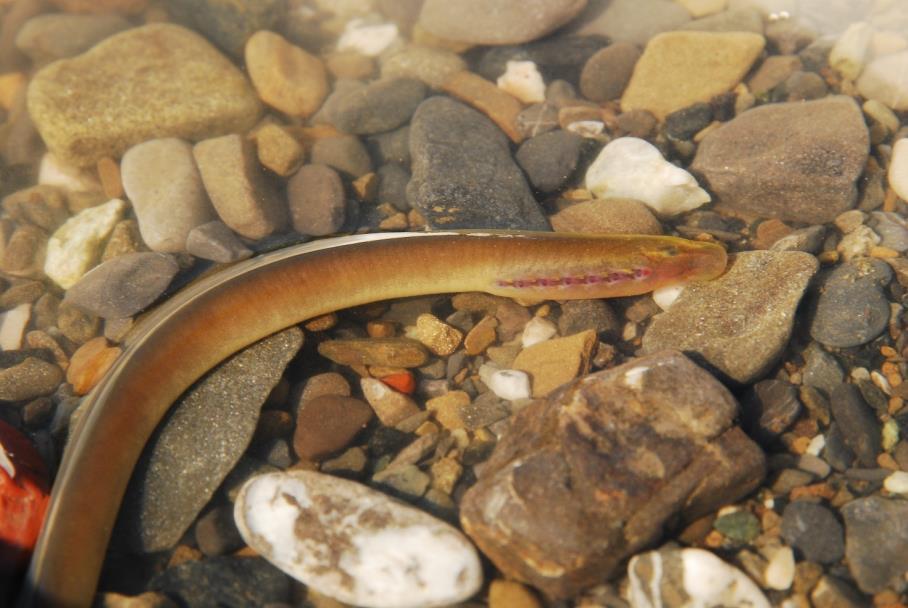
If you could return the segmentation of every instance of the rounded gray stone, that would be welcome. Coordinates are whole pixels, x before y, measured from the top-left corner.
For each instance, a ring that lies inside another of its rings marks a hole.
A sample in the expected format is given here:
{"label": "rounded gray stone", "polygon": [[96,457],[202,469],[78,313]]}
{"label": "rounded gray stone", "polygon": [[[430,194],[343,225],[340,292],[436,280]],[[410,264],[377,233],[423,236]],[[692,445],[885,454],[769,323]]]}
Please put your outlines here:
{"label": "rounded gray stone", "polygon": [[123,17],[110,14],[100,14],[96,15],[84,14],[51,13],[34,17],[25,22],[16,36],[15,43],[18,49],[30,57],[35,64],[42,65],[55,60],[73,56],[88,50],[97,43],[114,34],[132,27],[131,23]]}
{"label": "rounded gray stone", "polygon": [[309,164],[302,167],[289,179],[287,186],[287,197],[294,230],[299,233],[314,236],[323,236],[337,232],[344,223],[345,217],[346,200],[343,182],[337,172],[328,166],[317,164]]}
{"label": "rounded gray stone", "polygon": [[886,329],[890,314],[890,305],[882,289],[892,278],[892,271],[889,265],[878,259],[860,258],[839,266],[821,279],[816,287],[817,297],[810,326],[810,334],[815,340],[828,347],[848,348],[867,343],[877,337]]}
{"label": "rounded gray stone", "polygon": [[802,554],[806,560],[823,564],[835,563],[843,556],[845,548],[843,528],[831,510],[822,505],[798,500],[786,506],[782,515],[781,534],[787,543]]}
{"label": "rounded gray stone", "polygon": [[593,101],[606,101],[620,97],[629,80],[635,65],[641,54],[640,49],[634,44],[627,42],[617,42],[602,49],[593,55],[585,64],[580,76],[580,90],[584,97]]}
{"label": "rounded gray stone", "polygon": [[337,101],[331,114],[333,124],[343,132],[360,135],[376,134],[393,130],[408,122],[413,113],[426,94],[426,87],[421,81],[409,78],[393,78],[376,81],[345,95]]}
{"label": "rounded gray stone", "polygon": [[533,187],[543,192],[553,192],[561,188],[576,170],[583,145],[585,140],[577,134],[561,130],[556,130],[536,136],[523,142],[518,149],[515,156],[518,163],[524,171]]}

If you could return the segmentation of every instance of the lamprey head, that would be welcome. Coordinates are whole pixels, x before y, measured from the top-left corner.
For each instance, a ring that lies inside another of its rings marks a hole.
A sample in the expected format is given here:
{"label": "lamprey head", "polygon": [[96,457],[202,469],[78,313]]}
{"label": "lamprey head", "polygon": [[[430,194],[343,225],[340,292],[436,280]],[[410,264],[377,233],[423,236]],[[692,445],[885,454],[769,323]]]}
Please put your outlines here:
{"label": "lamprey head", "polygon": [[618,297],[642,294],[663,287],[687,282],[713,279],[724,271],[727,259],[725,251],[720,245],[671,237],[624,235],[591,237],[585,234],[583,239],[572,240],[567,236],[556,250],[553,246],[551,256],[515,261],[504,264],[488,290],[499,295],[529,299],[580,299]]}

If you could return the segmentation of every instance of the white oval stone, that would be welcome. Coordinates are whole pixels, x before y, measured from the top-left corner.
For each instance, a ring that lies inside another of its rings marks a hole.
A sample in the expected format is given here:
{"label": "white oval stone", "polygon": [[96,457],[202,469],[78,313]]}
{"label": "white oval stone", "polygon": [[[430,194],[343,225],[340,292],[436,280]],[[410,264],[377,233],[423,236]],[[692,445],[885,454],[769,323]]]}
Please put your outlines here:
{"label": "white oval stone", "polygon": [[17,350],[22,348],[25,331],[31,317],[31,304],[27,303],[23,303],[9,310],[0,314],[0,350],[6,351]]}
{"label": "white oval stone", "polygon": [[892,150],[892,154],[888,171],[888,182],[898,196],[904,200],[908,200],[908,138],[903,138],[894,143]]}
{"label": "white oval stone", "polygon": [[489,388],[499,397],[503,399],[510,400],[526,399],[532,395],[530,379],[527,373],[519,370],[506,369],[493,372],[489,377],[487,384]]}
{"label": "white oval stone", "polygon": [[112,199],[106,203],[86,209],[69,219],[55,231],[48,241],[44,270],[45,274],[63,288],[67,289],[74,285],[89,270],[95,265],[100,255],[103,244],[125,212],[127,203],[119,199]]}
{"label": "white oval stone", "polygon": [[657,148],[645,140],[632,137],[622,137],[614,140],[604,147],[587,171],[585,178],[585,186],[599,199],[620,198],[630,198],[642,201],[658,214],[664,216],[673,216],[696,208],[710,201],[710,195],[700,187],[694,177],[686,171],[665,160]]}
{"label": "white oval stone", "polygon": [[288,471],[257,476],[244,483],[236,502],[234,516],[239,530],[246,543],[279,569],[322,594],[348,604],[378,608],[397,608],[441,606],[462,601],[476,593],[482,584],[482,570],[476,550],[463,534],[451,526],[421,511],[358,483],[311,471]]}
{"label": "white oval stone", "polygon": [[382,53],[398,40],[398,27],[393,23],[370,24],[361,19],[352,19],[347,24],[337,44],[338,51],[355,51],[365,56],[376,57]]}
{"label": "white oval stone", "polygon": [[101,183],[91,170],[64,164],[52,154],[48,152],[42,157],[39,169],[38,184],[55,186],[70,192],[92,192],[101,190]]}
{"label": "white oval stone", "polygon": [[898,111],[908,109],[908,50],[888,55],[880,56],[873,59],[866,65],[856,83],[859,92],[867,99],[876,99],[892,109]]}
{"label": "white oval stone", "polygon": [[886,477],[883,484],[885,489],[890,492],[896,494],[908,494],[908,472],[900,471],[896,471]]}
{"label": "white oval stone", "polygon": [[506,70],[497,80],[497,86],[526,104],[539,103],[545,101],[545,83],[535,63],[531,61],[507,61]]}
{"label": "white oval stone", "polygon": [[791,547],[785,546],[767,548],[764,554],[768,561],[766,569],[764,573],[764,579],[768,588],[779,590],[786,590],[790,588],[793,583],[795,575],[795,561],[793,551]]}
{"label": "white oval stone", "polygon": [[852,80],[857,79],[863,69],[869,54],[870,46],[874,31],[870,24],[863,22],[854,22],[840,36],[831,50],[829,57],[829,65],[847,79]]}
{"label": "white oval stone", "polygon": [[557,328],[554,323],[546,319],[534,316],[525,326],[521,338],[521,345],[525,348],[547,340],[557,333]]}
{"label": "white oval stone", "polygon": [[630,603],[633,608],[654,608],[670,605],[674,608],[707,608],[715,606],[738,606],[752,608],[770,608],[770,604],[758,586],[740,570],[726,563],[710,552],[700,549],[664,549],[643,553],[632,558],[628,566],[628,574],[630,581]]}
{"label": "white oval stone", "polygon": [[682,293],[684,289],[684,285],[674,285],[656,289],[652,293],[652,297],[657,306],[664,311],[667,311]]}

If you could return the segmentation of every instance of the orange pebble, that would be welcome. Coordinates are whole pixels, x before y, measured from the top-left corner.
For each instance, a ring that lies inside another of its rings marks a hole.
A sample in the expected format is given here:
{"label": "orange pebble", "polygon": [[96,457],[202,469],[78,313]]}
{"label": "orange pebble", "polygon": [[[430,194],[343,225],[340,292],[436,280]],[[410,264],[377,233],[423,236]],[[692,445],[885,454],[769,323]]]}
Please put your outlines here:
{"label": "orange pebble", "polygon": [[82,345],[72,356],[67,372],[66,379],[73,387],[74,392],[78,395],[83,395],[89,392],[101,379],[117,358],[121,352],[121,348],[108,346],[106,338],[102,337],[96,337]]}
{"label": "orange pebble", "polygon": [[392,388],[404,394],[412,394],[415,390],[416,385],[414,375],[410,372],[401,372],[381,377],[380,380]]}

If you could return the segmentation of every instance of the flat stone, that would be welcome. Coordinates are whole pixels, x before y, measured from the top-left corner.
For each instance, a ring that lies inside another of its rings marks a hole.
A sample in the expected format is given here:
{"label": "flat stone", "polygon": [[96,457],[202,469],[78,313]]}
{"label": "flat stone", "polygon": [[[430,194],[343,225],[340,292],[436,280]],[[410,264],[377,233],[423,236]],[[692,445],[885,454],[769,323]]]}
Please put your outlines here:
{"label": "flat stone", "polygon": [[389,367],[419,367],[425,364],[429,357],[428,352],[420,343],[414,340],[403,338],[364,339],[353,338],[349,339],[326,340],[319,343],[318,350],[319,354],[341,365],[363,365]]}
{"label": "flat stone", "polygon": [[879,235],[880,239],[880,245],[899,252],[903,252],[908,251],[908,222],[900,213],[881,211],[872,212],[871,226],[875,234]]}
{"label": "flat stone", "polygon": [[678,29],[691,20],[691,14],[678,3],[670,0],[593,0],[588,3],[586,8],[568,29],[581,36],[602,35],[615,42],[629,42],[642,47],[655,35],[661,32]]}
{"label": "flat stone", "polygon": [[443,38],[473,44],[489,45],[516,44],[541,38],[571,20],[586,6],[586,0],[494,0],[490,1],[470,0],[454,3],[441,0],[426,0],[419,15],[418,24],[434,35]]}
{"label": "flat stone", "polygon": [[427,85],[437,89],[441,87],[452,75],[467,69],[467,65],[463,58],[451,51],[416,45],[412,45],[381,59],[381,78],[391,78],[402,77],[419,79]]}
{"label": "flat stone", "polygon": [[844,555],[845,549],[844,532],[842,526],[832,511],[823,505],[801,501],[795,501],[786,506],[783,512],[781,528],[783,537],[787,543],[797,550],[806,560],[823,564],[831,564],[836,562]]}
{"label": "flat stone", "polygon": [[804,352],[805,363],[802,373],[803,384],[821,389],[828,396],[844,379],[844,372],[835,357],[813,341]]}
{"label": "flat stone", "polygon": [[32,314],[32,306],[28,303],[22,303],[9,309],[0,314],[0,350],[5,351],[19,350],[22,347],[25,330],[31,320]]}
{"label": "flat stone", "polygon": [[242,236],[252,239],[260,239],[284,228],[288,224],[287,210],[270,183],[266,180],[259,164],[253,144],[241,135],[231,134],[198,142],[192,149],[206,191],[220,219],[229,227]]}
{"label": "flat stone", "polygon": [[517,150],[515,157],[519,165],[525,172],[530,183],[535,189],[548,193],[558,191],[575,172],[585,140],[577,134],[561,130],[556,130],[545,133],[524,141]]}
{"label": "flat stone", "polygon": [[761,445],[768,446],[774,441],[796,421],[801,413],[802,407],[797,395],[795,388],[792,384],[781,380],[767,379],[756,383],[748,394],[742,405],[742,417],[746,429]]}
{"label": "flat stone", "polygon": [[302,346],[303,334],[298,328],[291,328],[264,339],[226,360],[193,386],[173,407],[145,449],[125,497],[118,526],[123,540],[132,550],[147,553],[167,549],[176,544],[246,450],[252,438],[262,405],[282,375],[285,367]]}
{"label": "flat stone", "polygon": [[167,254],[147,252],[140,252],[118,256],[99,265],[86,274],[66,292],[65,301],[79,306],[100,317],[114,319],[132,316],[149,306],[162,294],[180,268],[173,257]]}
{"label": "flat stone", "polygon": [[745,32],[712,32],[678,31],[659,34],[651,39],[637,63],[632,76],[621,99],[622,110],[646,109],[661,120],[670,113],[698,102],[709,102],[713,97],[731,90],[741,81],[764,48],[765,40],[761,35]]}
{"label": "flat stone", "polygon": [[585,187],[598,198],[628,198],[643,201],[656,213],[663,216],[673,216],[696,208],[710,201],[710,195],[699,186],[695,178],[688,172],[667,161],[656,147],[642,139],[631,137],[622,137],[613,140],[603,148],[587,170],[585,177]]}
{"label": "flat stone", "polygon": [[52,61],[74,56],[87,50],[107,37],[132,27],[131,23],[122,17],[115,15],[47,14],[34,17],[25,22],[16,37],[16,45],[18,49],[31,58],[36,65],[43,65]]}
{"label": "flat stone", "polygon": [[422,103],[414,115],[410,131],[410,146],[412,157],[412,178],[407,188],[408,200],[425,215],[430,226],[441,229],[462,228],[488,228],[545,230],[549,227],[520,170],[512,159],[508,141],[486,117],[458,102],[442,97],[432,97]]}
{"label": "flat stone", "polygon": [[877,337],[886,329],[890,314],[889,302],[883,289],[892,279],[893,274],[889,266],[881,260],[859,258],[848,263],[842,264],[820,278],[815,289],[817,299],[810,323],[810,335],[826,347],[848,348],[867,343]]}
{"label": "flat stone", "polygon": [[555,232],[586,232],[608,234],[647,234],[660,235],[664,232],[661,224],[646,203],[634,199],[616,198],[586,200],[569,206],[549,217]]}
{"label": "flat stone", "polygon": [[245,64],[251,80],[263,102],[289,116],[305,118],[315,113],[321,105],[328,93],[328,83],[325,67],[319,58],[290,43],[278,34],[265,30],[260,30],[251,36],[245,44]]}
{"label": "flat stone", "polygon": [[[668,605],[689,606],[747,606],[751,608],[770,608],[771,604],[757,585],[742,571],[728,564],[712,553],[703,549],[689,548],[681,549],[672,547],[644,553],[633,557],[628,564],[631,606],[638,608]],[[676,598],[684,598],[683,604]]]}
{"label": "flat stone", "polygon": [[521,102],[514,96],[482,77],[470,71],[463,71],[453,75],[442,84],[442,90],[451,96],[477,109],[493,121],[513,142],[518,143],[522,140],[522,133],[517,127],[517,118],[523,107]]}
{"label": "flat stone", "polygon": [[[261,110],[257,97],[240,71],[202,37],[187,29],[172,24],[149,24],[112,36],[80,56],[56,62],[39,71],[30,83],[28,91],[28,110],[49,149],[63,161],[80,166],[92,165],[103,157],[117,158],[134,145],[153,138],[174,137],[193,140],[234,132],[243,132],[254,126]],[[100,123],[106,126],[101,131],[96,128]]]}
{"label": "flat stone", "polygon": [[372,162],[368,151],[359,138],[352,135],[347,136],[320,138],[313,144],[310,153],[310,163],[326,165],[347,176],[358,178],[373,171]]}
{"label": "flat stone", "polygon": [[126,205],[121,199],[113,199],[104,204],[89,208],[72,217],[53,233],[48,242],[44,268],[45,274],[65,290],[71,287],[100,259],[103,243],[126,211]]}
{"label": "flat stone", "polygon": [[845,444],[851,449],[861,466],[872,468],[876,466],[876,460],[881,451],[881,425],[874,412],[868,405],[855,385],[849,384],[841,384],[830,393],[830,403],[833,418],[838,426]]}
{"label": "flat stone", "polygon": [[360,384],[364,396],[381,422],[388,427],[392,427],[421,411],[416,402],[406,394],[396,391],[378,379],[372,378],[362,378]]}
{"label": "flat stone", "polygon": [[362,430],[373,417],[373,412],[369,405],[361,400],[339,395],[323,395],[306,401],[301,404],[297,412],[293,444],[294,450],[297,455],[308,460],[321,460],[327,456],[346,447],[356,434]]}
{"label": "flat stone", "polygon": [[520,351],[512,364],[514,369],[526,372],[532,379],[532,395],[536,398],[547,396],[558,387],[588,372],[593,348],[596,344],[596,333],[590,329],[573,335],[537,343]]}
{"label": "flat stone", "polygon": [[584,97],[590,100],[600,102],[619,98],[622,94],[630,79],[635,65],[641,55],[640,49],[634,44],[627,42],[616,42],[594,53],[584,65],[579,82],[580,90]]}
{"label": "flat stone", "polygon": [[71,384],[76,395],[85,395],[100,381],[122,352],[122,348],[109,346],[105,337],[99,336],[88,341],[77,349],[73,354],[66,371],[66,381]]}
{"label": "flat stone", "polygon": [[841,508],[846,530],[846,544],[845,555],[849,570],[862,591],[869,593],[883,592],[886,588],[899,589],[904,585],[904,577],[908,569],[908,553],[905,549],[908,544],[908,500],[870,496],[849,502]]}
{"label": "flat stone", "polygon": [[359,135],[367,135],[390,131],[399,127],[408,122],[418,106],[426,95],[426,86],[419,80],[408,78],[390,78],[375,81],[344,96],[338,100],[331,114],[333,124],[341,131]]}
{"label": "flat stone", "polygon": [[869,146],[869,136],[860,108],[850,97],[834,96],[817,101],[767,104],[747,111],[707,135],[700,144],[690,170],[702,175],[721,205],[767,217],[811,223],[827,223],[842,212],[853,207],[857,196],[856,182],[866,163]]}
{"label": "flat stone", "polygon": [[221,263],[230,263],[251,257],[253,252],[242,243],[235,233],[219,220],[215,220],[198,226],[192,229],[187,236],[186,243],[186,251],[195,256]]}
{"label": "flat stone", "polygon": [[908,109],[908,64],[908,50],[873,58],[865,67],[856,83],[859,93],[866,98],[880,101],[891,109],[899,111]]}
{"label": "flat stone", "polygon": [[654,317],[643,338],[643,351],[650,353],[667,348],[673,348],[695,354],[735,381],[746,384],[762,376],[775,362],[787,344],[793,328],[796,308],[819,264],[813,256],[799,252],[779,252],[753,251],[736,254],[724,275],[712,281],[688,284],[669,310]]}
{"label": "flat stone", "polygon": [[175,599],[180,605],[207,606],[259,606],[289,602],[292,582],[260,557],[216,556],[208,559],[185,561],[158,574],[149,582],[149,588]]}
{"label": "flat stone", "polygon": [[335,170],[325,165],[317,164],[308,164],[300,168],[287,183],[287,196],[293,228],[297,233],[315,236],[322,236],[338,232],[343,225],[346,215],[346,196],[343,182]]}
{"label": "flat stone", "polygon": [[677,352],[665,351],[578,380],[545,400],[536,401],[515,414],[479,473],[479,480],[466,493],[461,502],[461,522],[465,531],[507,577],[531,584],[553,598],[566,598],[617,573],[626,558],[657,541],[667,518],[692,519],[753,490],[763,477],[764,453],[732,424],[738,407],[730,393],[718,381]]}
{"label": "flat stone", "polygon": [[191,230],[216,218],[216,214],[208,199],[189,143],[174,137],[148,140],[129,149],[123,156],[121,164],[121,175],[123,186],[137,216],[143,241],[154,251],[174,253],[184,251],[187,237]]}
{"label": "flat stone", "polygon": [[254,131],[252,135],[256,144],[256,149],[259,161],[263,166],[280,176],[285,177],[290,175],[298,169],[303,160],[305,151],[302,145],[286,128],[274,123],[267,123]]}
{"label": "flat stone", "polygon": [[64,373],[58,366],[38,358],[29,356],[20,362],[4,369],[0,370],[0,401],[24,401],[53,393],[64,379]]}

